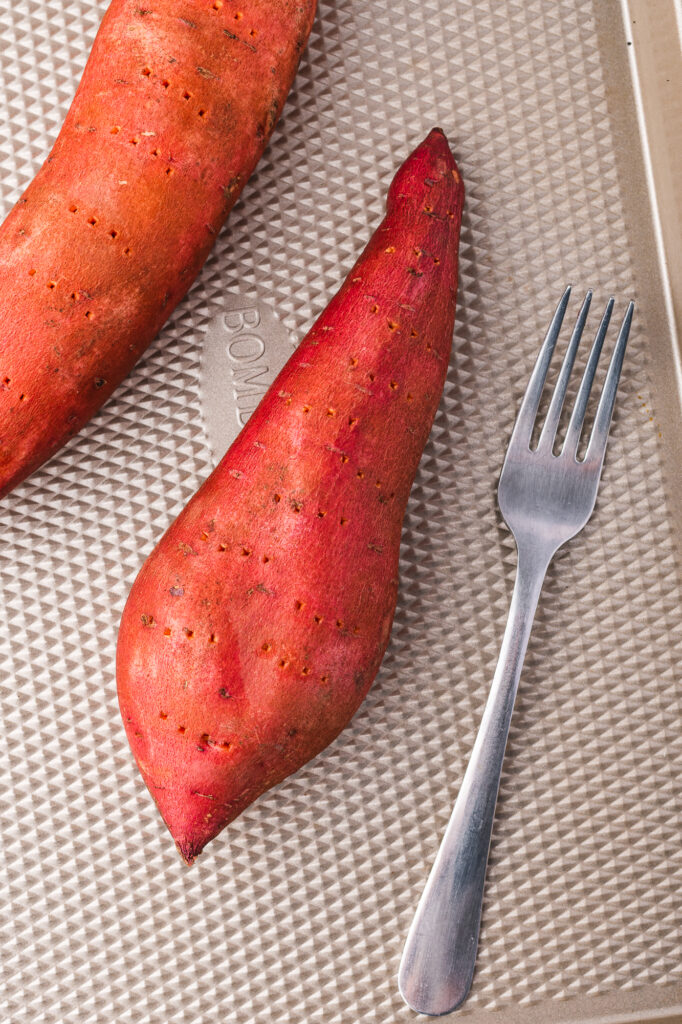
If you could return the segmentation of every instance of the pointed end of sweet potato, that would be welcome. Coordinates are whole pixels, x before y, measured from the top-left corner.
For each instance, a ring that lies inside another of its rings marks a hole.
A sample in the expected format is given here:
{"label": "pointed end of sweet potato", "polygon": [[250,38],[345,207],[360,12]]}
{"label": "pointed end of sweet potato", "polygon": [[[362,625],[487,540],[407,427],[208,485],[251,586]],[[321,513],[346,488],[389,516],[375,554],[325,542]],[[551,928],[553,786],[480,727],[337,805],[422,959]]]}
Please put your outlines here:
{"label": "pointed end of sweet potato", "polygon": [[196,849],[196,846],[190,841],[186,839],[181,840],[176,840],[175,844],[178,851],[184,862],[188,866],[192,866],[202,849]]}
{"label": "pointed end of sweet potato", "polygon": [[185,864],[191,866],[202,852],[207,844],[213,839],[251,802],[251,798],[245,797],[238,801],[221,801],[209,796],[204,792],[198,792],[182,787],[167,786],[162,790],[150,788],[162,817]]}
{"label": "pointed end of sweet potato", "polygon": [[389,189],[387,207],[397,202],[401,203],[408,202],[419,208],[429,212],[430,201],[427,197],[431,189],[439,182],[447,181],[446,190],[451,201],[450,205],[446,204],[448,211],[459,220],[464,196],[464,189],[460,173],[443,129],[435,126],[410,155],[398,170]]}
{"label": "pointed end of sweet potato", "polygon": [[209,841],[223,828],[228,816],[220,812],[214,812],[212,803],[207,803],[207,798],[184,787],[174,787],[168,784],[162,788],[151,785],[145,777],[158,809],[174,841],[176,847],[185,864],[192,865]]}
{"label": "pointed end of sweet potato", "polygon": [[448,140],[444,131],[441,127],[435,126],[428,134],[415,152],[426,151],[431,159],[435,161],[441,161],[445,163],[449,169],[456,168],[456,162],[450,148]]}

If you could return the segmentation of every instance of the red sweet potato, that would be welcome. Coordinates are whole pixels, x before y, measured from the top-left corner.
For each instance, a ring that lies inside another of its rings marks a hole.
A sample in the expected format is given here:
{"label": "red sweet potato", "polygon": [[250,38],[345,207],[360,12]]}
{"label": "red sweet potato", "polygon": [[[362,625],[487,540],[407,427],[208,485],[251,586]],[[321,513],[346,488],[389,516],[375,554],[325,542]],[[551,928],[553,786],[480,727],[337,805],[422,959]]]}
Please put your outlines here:
{"label": "red sweet potato", "polygon": [[89,419],[138,359],[197,275],[224,220],[260,156],[283,105],[311,27],[316,0],[113,0],[102,22],[79,87],[58,138],[46,162],[0,228],[0,498],[51,455]]}
{"label": "red sweet potato", "polygon": [[118,688],[122,717],[138,766],[185,860],[191,862],[205,844],[259,795],[291,773],[329,744],[349,721],[371,685],[386,648],[396,603],[400,534],[409,491],[442,391],[452,339],[463,187],[444,135],[436,128],[406,161],[390,186],[386,216],[340,290],[284,368],[224,458],[175,521],[140,570],[123,613],[118,644]]}

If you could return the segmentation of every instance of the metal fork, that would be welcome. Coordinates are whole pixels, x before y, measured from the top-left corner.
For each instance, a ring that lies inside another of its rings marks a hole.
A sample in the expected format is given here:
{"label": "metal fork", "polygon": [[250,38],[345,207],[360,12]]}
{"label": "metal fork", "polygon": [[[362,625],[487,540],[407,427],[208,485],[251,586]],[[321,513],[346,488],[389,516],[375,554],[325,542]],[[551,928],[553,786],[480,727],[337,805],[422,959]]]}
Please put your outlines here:
{"label": "metal fork", "polygon": [[536,450],[530,446],[544,384],[569,300],[570,286],[561,298],[540,351],[511,436],[499,481],[498,496],[499,508],[517,543],[518,565],[507,625],[493,682],[471,757],[443,840],[407,937],[399,972],[399,988],[404,999],[415,1012],[436,1016],[451,1012],[465,1000],[472,982],[477,949],[486,867],[504,753],[521,670],[543,581],[549,564],[558,549],[585,526],[594,508],[614,404],[634,307],[630,301],[620,330],[602,390],[584,460],[578,460],[578,448],[588,401],[615,300],[609,299],[587,362],[560,455],[553,454],[561,410],[593,293],[588,292],[579,314],[558,377]]}

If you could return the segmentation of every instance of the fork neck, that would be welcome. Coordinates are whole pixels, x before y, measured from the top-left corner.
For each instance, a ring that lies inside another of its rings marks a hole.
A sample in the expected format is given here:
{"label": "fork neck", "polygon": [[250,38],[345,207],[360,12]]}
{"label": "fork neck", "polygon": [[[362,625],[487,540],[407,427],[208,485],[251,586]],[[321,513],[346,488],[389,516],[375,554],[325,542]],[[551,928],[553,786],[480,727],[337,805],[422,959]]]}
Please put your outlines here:
{"label": "fork neck", "polygon": [[517,641],[521,641],[519,652],[522,660],[541,590],[548,566],[557,547],[537,542],[536,538],[517,538],[518,565],[510,609],[507,632],[515,635]]}
{"label": "fork neck", "polygon": [[540,587],[550,563],[560,545],[556,543],[555,539],[543,534],[513,531],[518,556],[517,581],[521,578],[539,577]]}
{"label": "fork neck", "polygon": [[534,617],[548,565],[554,552],[534,543],[522,543],[517,538],[518,562],[517,571],[509,613],[491,689],[490,702],[495,705],[499,704],[503,720],[502,731],[508,730],[513,705]]}

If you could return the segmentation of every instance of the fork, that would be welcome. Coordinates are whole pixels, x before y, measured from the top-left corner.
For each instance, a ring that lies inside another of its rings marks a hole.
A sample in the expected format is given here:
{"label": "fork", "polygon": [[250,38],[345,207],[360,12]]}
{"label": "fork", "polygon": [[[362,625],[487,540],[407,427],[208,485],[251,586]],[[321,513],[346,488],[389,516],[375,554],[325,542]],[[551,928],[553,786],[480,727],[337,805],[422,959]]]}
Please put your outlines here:
{"label": "fork", "polygon": [[574,362],[593,295],[588,291],[576,321],[535,450],[530,447],[546,377],[572,291],[568,286],[560,300],[535,365],[512,432],[498,486],[498,506],[516,541],[518,560],[516,579],[499,659],[475,744],[443,841],[425,887],[408,934],[399,970],[399,989],[405,1001],[416,1012],[436,1016],[451,1012],[465,1000],[472,982],[478,942],[485,876],[499,783],[514,701],[532,624],[546,571],[557,550],[585,526],[594,508],[618,384],[634,308],[629,302],[609,365],[584,458],[578,460],[578,449],[591,390],[614,304],[610,297],[590,352],[560,454],[554,454],[557,431]]}

